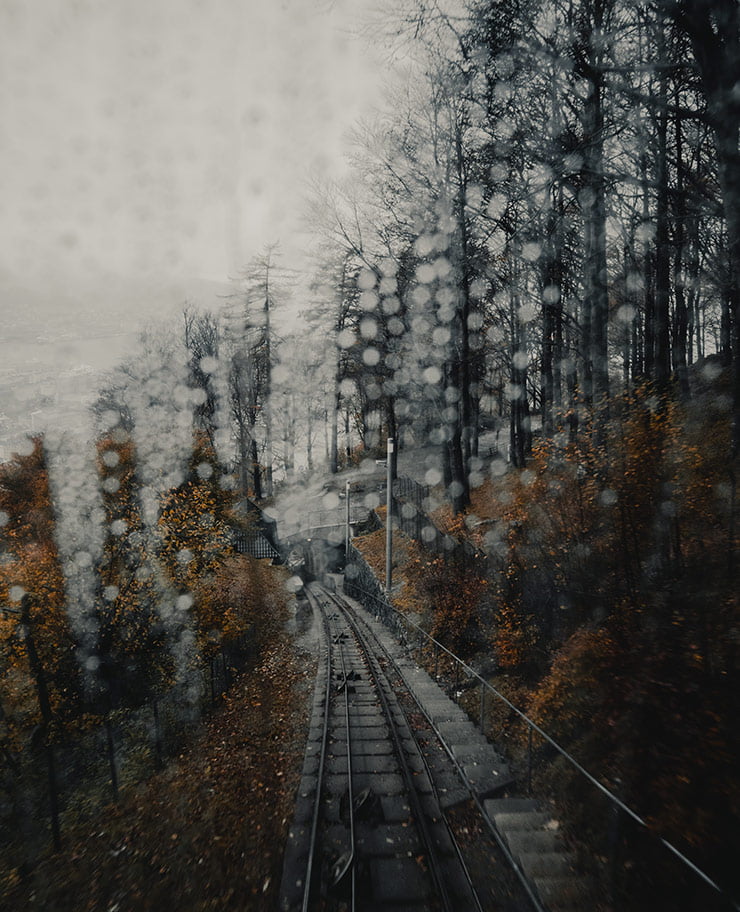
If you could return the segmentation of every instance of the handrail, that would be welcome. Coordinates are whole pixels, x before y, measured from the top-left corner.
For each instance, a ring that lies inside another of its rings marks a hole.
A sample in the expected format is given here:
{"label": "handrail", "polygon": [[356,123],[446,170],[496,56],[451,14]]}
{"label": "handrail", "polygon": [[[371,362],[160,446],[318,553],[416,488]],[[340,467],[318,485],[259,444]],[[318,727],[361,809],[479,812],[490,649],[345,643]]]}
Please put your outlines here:
{"label": "handrail", "polygon": [[[651,830],[646,821],[628,806],[579,763],[575,758],[536,723],[470,666],[457,656],[430,634],[391,605],[388,601],[351,583],[350,587],[381,605],[385,611],[390,611],[406,624],[410,626],[461,666],[469,676],[478,680],[482,686],[501,701],[527,724],[531,730],[535,731],[577,770],[582,775],[615,805],[660,842],[683,863],[724,899],[728,901],[736,910],[740,910],[740,905],[731,898],[716,882],[669,841]],[[360,556],[358,551],[353,548],[356,554]]]}
{"label": "handrail", "polygon": [[[285,525],[281,532],[281,539],[290,538],[319,529],[338,528],[346,528],[346,512],[337,510],[308,511],[303,520]],[[366,521],[369,512],[367,508],[359,508],[351,510],[350,525]]]}

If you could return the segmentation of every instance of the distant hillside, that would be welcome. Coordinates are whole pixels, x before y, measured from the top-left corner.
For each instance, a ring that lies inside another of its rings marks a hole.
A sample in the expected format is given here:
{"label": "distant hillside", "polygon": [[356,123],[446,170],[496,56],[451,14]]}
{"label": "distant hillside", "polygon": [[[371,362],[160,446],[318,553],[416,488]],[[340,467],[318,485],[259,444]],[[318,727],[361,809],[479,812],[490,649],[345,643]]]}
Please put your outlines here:
{"label": "distant hillside", "polygon": [[197,278],[149,287],[130,279],[111,278],[104,287],[72,288],[60,284],[45,294],[0,274],[0,459],[8,458],[26,436],[50,426],[61,426],[82,431],[86,424],[84,417],[87,406],[96,392],[104,374],[135,350],[139,334],[149,321],[171,318],[175,325],[186,302],[204,308],[218,309],[231,289],[230,285]]}

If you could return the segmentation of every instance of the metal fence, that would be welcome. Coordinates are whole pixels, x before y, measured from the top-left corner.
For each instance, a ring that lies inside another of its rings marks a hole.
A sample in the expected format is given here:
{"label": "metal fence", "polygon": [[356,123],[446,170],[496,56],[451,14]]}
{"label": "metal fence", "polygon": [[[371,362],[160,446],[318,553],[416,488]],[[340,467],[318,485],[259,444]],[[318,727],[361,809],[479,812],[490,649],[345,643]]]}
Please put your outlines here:
{"label": "metal fence", "polygon": [[393,516],[393,520],[405,534],[423,544],[425,548],[433,554],[450,556],[454,554],[469,562],[478,559],[481,555],[468,540],[459,541],[439,529],[428,514],[436,505],[428,485],[423,485],[406,476],[399,476],[393,482],[393,495],[395,502]]}
{"label": "metal fence", "polygon": [[[314,535],[319,531],[344,529],[347,522],[346,507],[341,507],[328,510],[308,511],[298,520],[281,526],[280,535],[281,540],[285,541],[301,536]],[[357,505],[350,508],[350,524],[354,525],[366,521],[369,511],[367,507]]]}
{"label": "metal fence", "polygon": [[166,757],[176,754],[199,724],[205,714],[231,686],[235,678],[254,654],[252,638],[246,635],[226,645],[195,669],[190,679],[164,693],[153,695],[148,702],[135,708],[113,710],[103,718],[71,727],[56,724],[54,736],[49,739],[40,728],[21,750],[0,750],[0,872],[14,869],[22,871],[30,867],[46,852],[51,837],[58,846],[65,830],[119,796],[119,790],[145,779],[162,766]]}
{"label": "metal fence", "polygon": [[[691,904],[682,908],[713,910],[740,909],[740,904],[673,844],[654,831],[646,820],[629,807],[532,719],[515,705],[477,671],[453,653],[420,626],[390,604],[373,571],[356,548],[352,547],[345,575],[344,592],[356,599],[391,631],[457,702],[464,696],[465,708],[478,724],[483,734],[494,735],[488,717],[489,709],[497,703],[524,725],[526,734],[526,768],[522,771],[527,791],[531,794],[538,749],[547,748],[550,756],[557,755],[591,789],[593,809],[604,816],[604,825],[597,828],[607,841],[598,850],[609,854],[613,892],[618,893],[617,882],[626,872],[619,870],[618,847],[628,825],[634,833],[633,843],[641,842],[652,850],[657,844],[676,862],[676,878],[670,887],[685,898],[691,896]],[[478,700],[469,699],[472,689],[478,689]],[[653,886],[646,882],[643,889]]]}

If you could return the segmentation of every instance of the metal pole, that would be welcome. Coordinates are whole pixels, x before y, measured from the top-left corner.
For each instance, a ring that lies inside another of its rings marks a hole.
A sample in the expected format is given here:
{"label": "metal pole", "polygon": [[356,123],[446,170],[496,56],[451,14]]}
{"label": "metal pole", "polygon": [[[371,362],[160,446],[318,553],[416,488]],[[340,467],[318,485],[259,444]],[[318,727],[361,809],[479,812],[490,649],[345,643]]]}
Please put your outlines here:
{"label": "metal pole", "polygon": [[386,526],[386,595],[390,599],[392,584],[392,466],[394,447],[394,440],[390,436],[387,440],[387,503]]}
{"label": "metal pole", "polygon": [[347,480],[345,487],[346,509],[346,521],[345,544],[345,570],[349,560],[349,554],[351,533],[350,526],[350,482]]}

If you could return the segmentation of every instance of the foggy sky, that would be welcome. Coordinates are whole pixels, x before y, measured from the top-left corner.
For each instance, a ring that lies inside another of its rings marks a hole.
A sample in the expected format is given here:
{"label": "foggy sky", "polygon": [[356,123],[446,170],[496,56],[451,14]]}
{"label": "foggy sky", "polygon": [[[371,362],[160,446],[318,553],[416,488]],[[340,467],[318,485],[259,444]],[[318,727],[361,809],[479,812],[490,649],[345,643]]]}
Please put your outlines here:
{"label": "foggy sky", "polygon": [[376,96],[378,65],[364,44],[352,38],[369,6],[361,0],[330,3],[312,0],[72,0],[0,0],[0,306],[4,320],[10,316],[23,289],[56,308],[106,311],[106,299],[114,306],[116,282],[133,282],[143,290],[194,277],[223,280],[237,272],[265,243],[280,240],[289,259],[303,243],[296,235],[306,175],[317,170],[340,168],[341,135]]}

